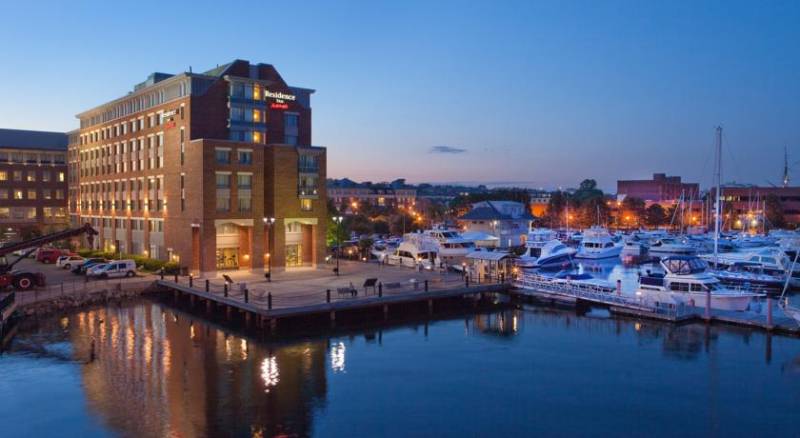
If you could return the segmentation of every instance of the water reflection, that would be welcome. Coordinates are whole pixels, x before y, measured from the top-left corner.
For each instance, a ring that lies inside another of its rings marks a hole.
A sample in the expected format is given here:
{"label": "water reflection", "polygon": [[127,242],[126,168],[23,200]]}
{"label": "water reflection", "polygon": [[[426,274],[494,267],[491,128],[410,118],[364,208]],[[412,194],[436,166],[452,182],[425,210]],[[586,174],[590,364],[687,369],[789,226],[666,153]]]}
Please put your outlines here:
{"label": "water reflection", "polygon": [[[513,308],[452,319],[408,326],[382,328],[324,338],[268,342],[154,303],[145,302],[121,307],[111,306],[44,321],[20,331],[9,354],[34,362],[45,359],[76,368],[89,412],[113,433],[128,436],[292,436],[354,434],[369,436],[392,430],[402,431],[419,420],[430,434],[449,434],[445,423],[459,422],[475,434],[488,433],[498,424],[480,420],[486,407],[479,395],[499,390],[511,390],[518,403],[494,402],[504,410],[496,414],[506,419],[499,433],[527,430],[524,419],[531,410],[542,409],[549,420],[567,422],[583,407],[621,403],[614,394],[621,388],[648,388],[640,403],[666,407],[679,396],[698,411],[698,420],[713,410],[720,420],[729,412],[725,400],[757,399],[761,410],[780,412],[800,389],[800,341],[702,325],[677,326],[655,322],[620,320],[597,313],[578,315],[569,311],[535,307]],[[735,384],[742,375],[760,376],[756,391]],[[381,420],[356,430],[363,408]],[[0,389],[0,411],[13,415],[20,407],[9,402]],[[618,413],[617,424],[643,421],[632,412]],[[460,417],[451,419],[439,408],[427,409],[423,406],[450,406]],[[559,394],[585,394],[578,398],[560,398]],[[42,409],[57,409],[41,399]],[[684,385],[689,376],[698,385]],[[734,375],[726,364],[737,364]],[[713,398],[713,407],[701,404]],[[6,372],[23,372],[6,366]],[[24,385],[8,391],[25,391]],[[667,407],[663,415],[675,414]],[[477,380],[473,370],[482,370]],[[401,410],[395,416],[386,410]],[[540,428],[548,424],[540,417]],[[589,397],[587,387],[595,388]]]}

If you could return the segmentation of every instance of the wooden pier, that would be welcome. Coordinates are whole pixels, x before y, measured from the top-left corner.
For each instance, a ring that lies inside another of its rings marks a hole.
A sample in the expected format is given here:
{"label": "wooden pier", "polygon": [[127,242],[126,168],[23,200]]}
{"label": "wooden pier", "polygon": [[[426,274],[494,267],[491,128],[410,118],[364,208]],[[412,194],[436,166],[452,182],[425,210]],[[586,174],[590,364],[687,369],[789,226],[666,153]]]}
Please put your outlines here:
{"label": "wooden pier", "polygon": [[249,325],[275,330],[281,320],[297,318],[312,318],[327,317],[334,326],[339,314],[381,311],[386,320],[392,307],[417,303],[426,304],[428,313],[434,312],[436,302],[441,300],[471,298],[475,300],[494,293],[506,293],[511,285],[507,283],[476,284],[467,282],[419,283],[409,285],[379,284],[370,289],[362,291],[356,289],[342,293],[341,288],[315,292],[291,293],[286,294],[266,292],[264,283],[251,290],[246,285],[242,287],[232,283],[214,283],[210,281],[181,278],[156,280],[157,289],[173,292],[175,298],[186,297],[192,306],[205,306],[208,311],[218,312],[228,318],[239,316]]}

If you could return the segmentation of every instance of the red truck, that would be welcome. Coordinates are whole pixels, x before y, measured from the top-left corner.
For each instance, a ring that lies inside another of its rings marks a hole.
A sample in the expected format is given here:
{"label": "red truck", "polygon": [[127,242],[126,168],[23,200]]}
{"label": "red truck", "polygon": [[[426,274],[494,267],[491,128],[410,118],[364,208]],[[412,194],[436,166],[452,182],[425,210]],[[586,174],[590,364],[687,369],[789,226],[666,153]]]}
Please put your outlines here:
{"label": "red truck", "polygon": [[42,248],[37,252],[36,259],[38,261],[47,264],[53,264],[57,261],[60,256],[65,255],[69,255],[69,251],[53,248]]}

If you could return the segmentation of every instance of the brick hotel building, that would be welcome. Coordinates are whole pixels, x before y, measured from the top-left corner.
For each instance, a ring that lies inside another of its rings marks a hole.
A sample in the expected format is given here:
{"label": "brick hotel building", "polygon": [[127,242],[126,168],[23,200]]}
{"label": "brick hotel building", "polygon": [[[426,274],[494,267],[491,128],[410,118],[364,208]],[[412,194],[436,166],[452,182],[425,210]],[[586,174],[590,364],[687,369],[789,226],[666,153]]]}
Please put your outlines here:
{"label": "brick hotel building", "polygon": [[203,73],[154,74],[123,97],[79,114],[80,130],[69,138],[69,219],[75,224],[90,221],[101,234],[94,244],[99,248],[177,262],[193,271],[206,274],[225,269],[264,269],[268,261],[273,270],[316,265],[325,258],[326,199],[325,182],[326,150],[311,146],[311,116],[310,97],[314,90],[288,86],[273,66],[238,60]]}
{"label": "brick hotel building", "polygon": [[43,232],[54,231],[67,226],[67,165],[66,161],[68,137],[66,133],[5,129],[0,129],[0,226],[2,230],[0,240],[20,238],[26,228]]}

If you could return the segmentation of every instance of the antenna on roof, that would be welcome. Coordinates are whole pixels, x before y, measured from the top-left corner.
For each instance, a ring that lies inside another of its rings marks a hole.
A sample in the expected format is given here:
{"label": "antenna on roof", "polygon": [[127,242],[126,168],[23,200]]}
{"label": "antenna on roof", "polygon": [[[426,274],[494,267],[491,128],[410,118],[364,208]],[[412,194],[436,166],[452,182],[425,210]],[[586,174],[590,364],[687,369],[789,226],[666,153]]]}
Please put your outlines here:
{"label": "antenna on roof", "polygon": [[789,174],[788,153],[788,149],[785,145],[784,156],[784,160],[783,181],[782,180],[784,189],[785,188],[789,186]]}
{"label": "antenna on roof", "polygon": [[192,68],[193,67],[189,66],[189,73],[192,73]]}

